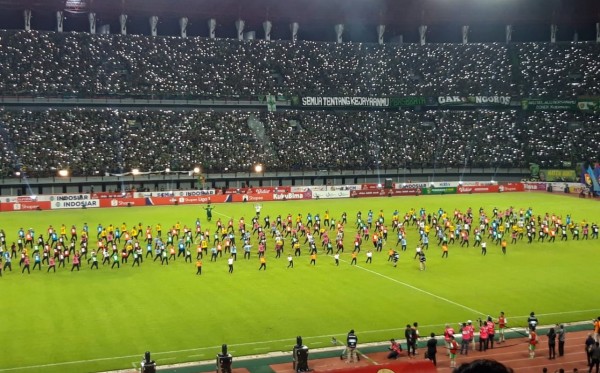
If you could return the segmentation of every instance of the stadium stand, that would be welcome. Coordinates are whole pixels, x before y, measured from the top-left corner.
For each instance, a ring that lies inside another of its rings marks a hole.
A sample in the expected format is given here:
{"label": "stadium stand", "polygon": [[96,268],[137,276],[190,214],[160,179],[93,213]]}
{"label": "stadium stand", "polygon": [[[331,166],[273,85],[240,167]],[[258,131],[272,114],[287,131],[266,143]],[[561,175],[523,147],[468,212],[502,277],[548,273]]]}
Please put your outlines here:
{"label": "stadium stand", "polygon": [[[445,167],[527,167],[531,162],[554,168],[563,162],[589,159],[599,153],[598,114],[570,111],[527,111],[514,107],[500,109],[365,111],[290,110],[273,113],[234,110],[222,111],[143,109],[96,109],[2,110],[0,120],[3,164],[2,175],[8,175],[18,167],[24,167],[30,175],[53,175],[58,168],[69,167],[73,176],[119,173],[136,168],[145,170],[190,169],[201,162],[207,171],[246,171],[254,161],[267,164],[270,170],[295,170]],[[489,44],[374,45],[355,43],[281,42],[220,40],[189,38],[107,35],[75,33],[0,31],[0,96],[68,97],[209,98],[213,99],[255,97],[269,93],[287,96],[323,95],[380,97],[384,96],[509,95],[516,97],[572,98],[579,94],[597,94],[600,86],[600,43],[549,44],[545,43]]]}
{"label": "stadium stand", "polygon": [[[566,159],[581,159],[590,154],[598,154],[599,135],[595,129],[600,119],[598,115],[569,112],[534,112],[521,119],[516,110],[431,110],[420,113],[412,111],[388,112],[340,112],[291,110],[274,113],[255,111],[197,111],[86,109],[0,111],[0,115],[5,133],[2,137],[2,159],[18,160],[32,176],[54,175],[57,169],[69,166],[74,176],[124,172],[136,167],[143,170],[192,169],[198,162],[211,171],[247,171],[255,161],[267,164],[271,170],[294,170],[447,167],[526,167],[530,161],[554,167]],[[5,176],[11,172],[11,162],[3,163]]]}

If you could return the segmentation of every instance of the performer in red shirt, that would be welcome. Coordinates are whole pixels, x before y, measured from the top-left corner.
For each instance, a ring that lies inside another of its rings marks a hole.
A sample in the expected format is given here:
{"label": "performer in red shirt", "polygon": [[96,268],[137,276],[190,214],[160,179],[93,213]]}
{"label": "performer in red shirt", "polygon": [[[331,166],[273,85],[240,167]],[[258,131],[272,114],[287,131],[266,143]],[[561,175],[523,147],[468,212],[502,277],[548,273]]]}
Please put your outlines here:
{"label": "performer in red shirt", "polygon": [[[446,324],[445,327],[444,335],[444,339],[446,344],[447,349],[449,350],[451,346],[451,342],[452,338],[450,337],[454,336],[455,331],[454,330],[449,324]],[[449,356],[450,355],[450,351],[448,351]]]}
{"label": "performer in red shirt", "polygon": [[504,332],[507,325],[507,320],[505,316],[503,311],[502,310],[498,319],[499,335],[499,339],[498,343],[506,342],[505,341],[505,337]]}
{"label": "performer in red shirt", "polygon": [[488,339],[487,341],[488,347],[493,349],[494,344],[495,330],[495,324],[493,321],[491,316],[488,316],[487,323]]}
{"label": "performer in red shirt", "polygon": [[456,366],[456,354],[458,350],[458,344],[455,339],[454,335],[451,336],[450,345],[450,368],[455,368]]}
{"label": "performer in red shirt", "polygon": [[535,356],[535,352],[536,346],[538,342],[537,338],[537,334],[535,330],[535,326],[530,330],[529,339],[529,355],[532,360]]}
{"label": "performer in red shirt", "polygon": [[480,320],[480,326],[479,347],[479,351],[484,351],[487,349],[487,345],[488,333],[487,323]]}

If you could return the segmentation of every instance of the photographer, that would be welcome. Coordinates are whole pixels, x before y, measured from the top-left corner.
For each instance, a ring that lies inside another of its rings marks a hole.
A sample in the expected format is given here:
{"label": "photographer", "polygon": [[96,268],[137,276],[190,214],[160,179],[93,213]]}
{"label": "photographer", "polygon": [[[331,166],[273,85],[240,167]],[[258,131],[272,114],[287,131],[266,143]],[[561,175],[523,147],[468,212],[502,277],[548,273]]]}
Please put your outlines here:
{"label": "photographer", "polygon": [[530,315],[527,320],[527,323],[530,331],[535,330],[539,322],[533,311],[530,314]]}
{"label": "photographer", "polygon": [[355,362],[359,361],[359,359],[356,350],[358,339],[354,332],[353,328],[348,334],[347,337],[347,343],[346,341],[347,349],[347,362]]}
{"label": "photographer", "polygon": [[399,356],[402,349],[401,345],[393,339],[390,340],[391,346],[387,349],[391,352],[387,355],[387,359],[397,359]]}

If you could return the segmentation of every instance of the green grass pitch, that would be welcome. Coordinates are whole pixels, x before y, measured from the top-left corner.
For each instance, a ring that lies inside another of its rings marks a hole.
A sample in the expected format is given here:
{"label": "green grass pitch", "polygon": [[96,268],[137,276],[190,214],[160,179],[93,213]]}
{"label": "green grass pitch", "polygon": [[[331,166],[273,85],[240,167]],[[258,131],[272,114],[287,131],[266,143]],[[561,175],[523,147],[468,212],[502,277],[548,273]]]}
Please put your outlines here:
{"label": "green grass pitch", "polygon": [[[276,260],[271,240],[267,258],[267,271],[258,271],[259,263],[254,246],[251,260],[244,260],[239,253],[234,273],[229,275],[225,257],[211,263],[205,256],[202,276],[195,276],[195,262],[185,264],[181,257],[167,267],[145,260],[140,268],[127,266],[112,270],[106,266],[91,272],[84,261],[81,272],[70,272],[70,265],[54,274],[44,270],[22,275],[17,261],[13,261],[13,271],[0,277],[0,311],[3,321],[0,372],[32,372],[44,367],[46,372],[95,371],[130,367],[140,361],[144,351],[150,350],[159,364],[212,359],[225,342],[235,356],[290,350],[299,334],[311,348],[326,347],[333,336],[343,341],[348,329],[355,329],[360,342],[379,341],[403,337],[403,328],[408,323],[419,321],[421,334],[442,331],[445,322],[455,323],[505,311],[511,326],[523,326],[530,311],[536,311],[542,324],[592,319],[600,314],[595,286],[600,260],[600,240],[527,244],[523,241],[509,246],[507,255],[502,255],[499,247],[490,243],[487,257],[480,256],[480,249],[451,246],[448,259],[443,259],[433,239],[427,254],[427,271],[419,271],[417,260],[413,259],[417,238],[416,229],[409,227],[407,253],[402,253],[397,268],[387,261],[387,247],[396,243],[395,233],[390,231],[388,242],[381,253],[374,253],[373,264],[365,264],[365,249],[359,255],[357,267],[349,265],[356,211],[383,210],[388,224],[395,208],[403,214],[411,208],[424,208],[433,214],[441,207],[450,213],[456,208],[477,210],[482,206],[489,214],[494,207],[533,208],[535,214],[554,213],[572,216],[575,221],[600,222],[599,202],[552,194],[539,193],[506,193],[502,194],[432,196],[263,203],[262,215],[323,214],[327,210],[337,219],[344,210],[348,213],[344,254],[340,266],[336,267],[333,259],[320,252],[316,266],[311,266],[305,244],[302,256],[295,259],[295,268],[287,270],[286,250],[282,258]],[[93,232],[97,224],[163,224],[164,231],[178,221],[193,228],[197,216],[213,232],[216,219],[245,216],[247,223],[254,213],[254,204],[215,204],[213,221],[209,224],[200,206],[151,207],[4,213],[0,214],[0,227],[6,231],[8,244],[16,238],[18,228],[35,228],[37,234],[45,232],[48,225],[75,224],[79,231],[85,221]],[[93,233],[89,247],[94,247],[96,241]]]}

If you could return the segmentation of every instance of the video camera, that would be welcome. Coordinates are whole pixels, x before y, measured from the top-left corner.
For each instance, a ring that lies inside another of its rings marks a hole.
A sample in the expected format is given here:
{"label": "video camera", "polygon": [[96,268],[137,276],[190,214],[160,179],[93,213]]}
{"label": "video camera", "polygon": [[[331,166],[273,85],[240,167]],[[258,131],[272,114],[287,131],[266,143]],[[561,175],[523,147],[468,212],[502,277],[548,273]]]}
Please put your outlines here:
{"label": "video camera", "polygon": [[155,373],[156,371],[156,364],[152,359],[151,361],[151,356],[149,351],[146,351],[144,355],[144,359],[141,363],[141,372],[144,373]]}
{"label": "video camera", "polygon": [[227,345],[223,343],[222,348],[222,352],[216,356],[216,361],[217,373],[231,373],[232,371],[232,355],[227,352]]}
{"label": "video camera", "polygon": [[302,336],[297,336],[297,342],[293,349],[293,366],[294,372],[307,372],[311,370],[308,367],[308,347],[302,344]]}

